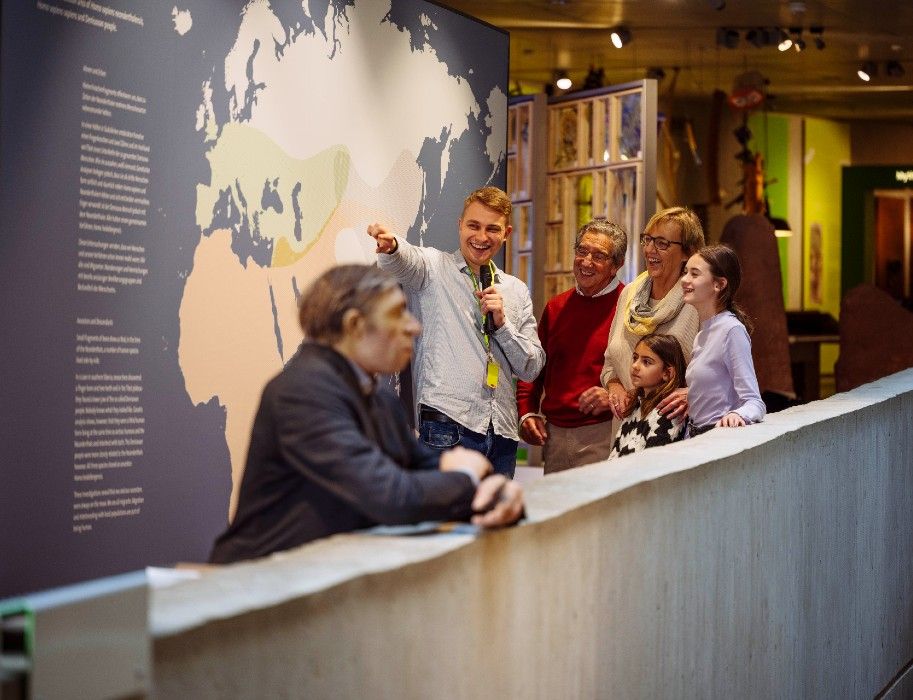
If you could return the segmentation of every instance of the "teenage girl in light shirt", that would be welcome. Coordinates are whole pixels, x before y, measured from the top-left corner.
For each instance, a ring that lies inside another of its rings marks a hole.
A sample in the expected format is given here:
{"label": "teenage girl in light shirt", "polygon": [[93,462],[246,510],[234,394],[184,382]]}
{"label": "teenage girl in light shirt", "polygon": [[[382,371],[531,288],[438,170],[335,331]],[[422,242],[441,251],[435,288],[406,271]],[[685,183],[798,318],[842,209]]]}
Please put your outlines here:
{"label": "teenage girl in light shirt", "polygon": [[733,301],[742,279],[739,258],[733,250],[725,246],[716,245],[703,248],[689,258],[681,282],[684,302],[693,306],[698,312],[700,328],[694,342],[692,358],[686,372],[689,408],[688,435],[693,436],[716,427],[737,427],[763,420],[766,410],[760,394],[751,354],[751,322]]}
{"label": "teenage girl in light shirt", "polygon": [[672,418],[671,413],[661,414],[657,408],[660,402],[674,391],[685,386],[685,357],[680,343],[675,336],[664,334],[649,334],[641,339],[634,348],[630,373],[631,384],[634,388],[633,399],[624,413],[609,459],[615,458],[651,447],[670,443],[681,438],[683,434],[684,416]]}

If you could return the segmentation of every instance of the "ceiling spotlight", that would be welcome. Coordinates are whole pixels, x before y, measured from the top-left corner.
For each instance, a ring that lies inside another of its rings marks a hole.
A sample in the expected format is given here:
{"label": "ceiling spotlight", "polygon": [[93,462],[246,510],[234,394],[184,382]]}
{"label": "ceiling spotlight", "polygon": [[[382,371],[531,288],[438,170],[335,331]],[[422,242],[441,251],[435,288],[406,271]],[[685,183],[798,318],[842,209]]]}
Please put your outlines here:
{"label": "ceiling spotlight", "polygon": [[781,29],[779,32],[779,39],[778,50],[782,52],[786,51],[792,47],[792,40],[786,32]]}
{"label": "ceiling spotlight", "polygon": [[905,70],[899,62],[895,60],[891,60],[886,63],[885,72],[888,77],[895,78],[899,78],[904,76]]}
{"label": "ceiling spotlight", "polygon": [[766,34],[764,30],[759,28],[752,28],[747,31],[745,35],[745,40],[750,44],[756,48],[760,48],[766,44]]}
{"label": "ceiling spotlight", "polygon": [[768,211],[767,216],[768,220],[773,227],[776,238],[785,237],[792,237],[792,230],[790,225],[785,219],[771,216]]}
{"label": "ceiling spotlight", "polygon": [[877,68],[874,62],[870,61],[866,61],[857,72],[858,77],[865,82],[869,82],[877,73]]}
{"label": "ceiling spotlight", "polygon": [[631,41],[632,36],[630,30],[623,26],[619,26],[612,29],[611,34],[611,42],[615,48],[620,49]]}
{"label": "ceiling spotlight", "polygon": [[803,51],[806,47],[806,42],[799,35],[793,43],[793,46],[796,51],[799,52]]}
{"label": "ceiling spotlight", "polygon": [[557,70],[556,73],[556,78],[555,83],[558,88],[562,90],[567,90],[571,88],[573,84],[572,80],[569,78],[566,70]]}
{"label": "ceiling spotlight", "polygon": [[734,29],[721,27],[717,29],[716,40],[717,46],[721,46],[730,49],[734,49],[738,46],[739,40],[739,32]]}
{"label": "ceiling spotlight", "polygon": [[811,26],[809,29],[810,34],[812,35],[815,46],[818,50],[823,50],[825,47],[825,43],[823,39],[823,28],[820,26]]}

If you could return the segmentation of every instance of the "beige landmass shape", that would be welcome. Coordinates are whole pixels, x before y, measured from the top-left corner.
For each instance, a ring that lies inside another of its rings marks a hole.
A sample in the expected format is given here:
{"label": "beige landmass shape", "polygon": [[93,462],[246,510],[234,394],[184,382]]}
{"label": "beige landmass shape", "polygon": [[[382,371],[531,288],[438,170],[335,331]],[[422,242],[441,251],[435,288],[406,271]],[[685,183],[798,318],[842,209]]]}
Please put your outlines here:
{"label": "beige landmass shape", "polygon": [[[210,184],[197,185],[196,221],[201,230],[211,229],[214,208],[221,191],[231,187],[236,204],[246,203],[246,210],[240,214],[248,217],[250,230],[254,230],[255,218],[261,237],[276,241],[272,266],[291,265],[313,245],[346,191],[351,163],[348,149],[342,145],[333,146],[310,158],[298,159],[290,157],[266,134],[245,124],[229,123],[224,125],[216,144],[205,154],[211,169]],[[264,187],[268,182],[275,189],[284,207],[281,213],[270,207],[264,209],[260,206]],[[294,237],[295,211],[292,203],[294,187],[301,183],[296,199],[300,213],[301,241]]]}
{"label": "beige landmass shape", "polygon": [[231,249],[231,230],[223,229],[201,238],[195,252],[193,270],[186,283],[179,314],[180,324],[179,360],[188,394],[195,404],[206,403],[215,396],[226,409],[225,433],[232,466],[232,494],[230,513],[234,513],[236,502],[235,465],[243,466],[246,457],[247,439],[260,392],[266,381],[282,367],[275,340],[269,292],[271,270],[253,264],[243,267]]}
{"label": "beige landmass shape", "polygon": [[[379,221],[404,234],[416,217],[423,187],[423,174],[412,155],[404,151],[382,184],[376,188],[369,187],[354,171],[347,179],[348,189],[308,248],[280,265],[264,269],[250,260],[243,266],[231,248],[231,230],[221,229],[200,238],[194,253],[193,269],[187,279],[179,313],[180,331],[178,357],[189,398],[198,405],[216,398],[226,413],[225,436],[231,462],[232,486],[227,517],[234,517],[251,429],[264,384],[282,368],[301,343],[302,334],[298,324],[295,289],[304,292],[315,278],[337,262],[337,235],[342,231],[363,232],[368,222]],[[361,251],[352,251],[351,258],[369,262],[372,258],[372,242],[364,232],[366,246]],[[283,357],[278,352],[270,295],[271,287],[276,307],[276,321],[282,341]],[[454,225],[454,244],[456,248],[456,221]]]}

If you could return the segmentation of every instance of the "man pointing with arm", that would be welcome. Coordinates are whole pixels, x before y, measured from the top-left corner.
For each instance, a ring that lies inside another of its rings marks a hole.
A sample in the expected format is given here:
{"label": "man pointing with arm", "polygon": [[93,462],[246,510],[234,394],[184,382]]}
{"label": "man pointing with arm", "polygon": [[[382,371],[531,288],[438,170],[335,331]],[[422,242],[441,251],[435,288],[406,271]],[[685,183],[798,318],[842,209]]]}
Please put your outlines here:
{"label": "man pointing with arm", "polygon": [[[518,439],[514,378],[532,381],[543,367],[546,358],[538,337],[529,291],[524,283],[498,269],[493,260],[510,234],[511,203],[506,193],[495,187],[484,187],[467,196],[458,224],[459,248],[452,253],[413,245],[379,224],[368,226],[368,233],[377,241],[378,265],[396,276],[409,294],[424,329],[418,341],[413,365],[421,441],[434,449],[443,450],[459,445],[481,451],[492,462],[495,472],[513,477]],[[494,284],[482,288],[482,268],[489,271]],[[493,330],[485,329],[485,316],[491,313]]]}

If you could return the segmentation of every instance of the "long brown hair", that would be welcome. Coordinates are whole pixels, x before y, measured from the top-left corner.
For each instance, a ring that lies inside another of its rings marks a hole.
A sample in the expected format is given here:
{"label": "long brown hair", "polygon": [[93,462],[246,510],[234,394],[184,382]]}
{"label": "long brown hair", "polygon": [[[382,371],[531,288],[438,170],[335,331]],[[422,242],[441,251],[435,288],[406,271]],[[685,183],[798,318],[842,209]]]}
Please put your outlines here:
{"label": "long brown hair", "polygon": [[726,245],[712,245],[700,249],[697,254],[707,263],[713,277],[725,280],[726,284],[724,288],[718,292],[717,305],[719,311],[726,310],[731,311],[745,327],[749,334],[753,333],[753,324],[745,312],[735,301],[735,297],[741,282],[741,266],[737,253]]}
{"label": "long brown hair", "polygon": [[666,397],[675,390],[685,386],[685,378],[686,362],[680,342],[675,336],[664,334],[649,334],[640,339],[636,345],[645,344],[651,351],[657,355],[663,364],[664,371],[668,368],[672,368],[672,374],[669,379],[648,396],[643,395],[642,390],[638,390],[637,394],[640,399],[639,404],[632,401],[623,417],[627,417],[639,407],[643,416],[648,414]]}

